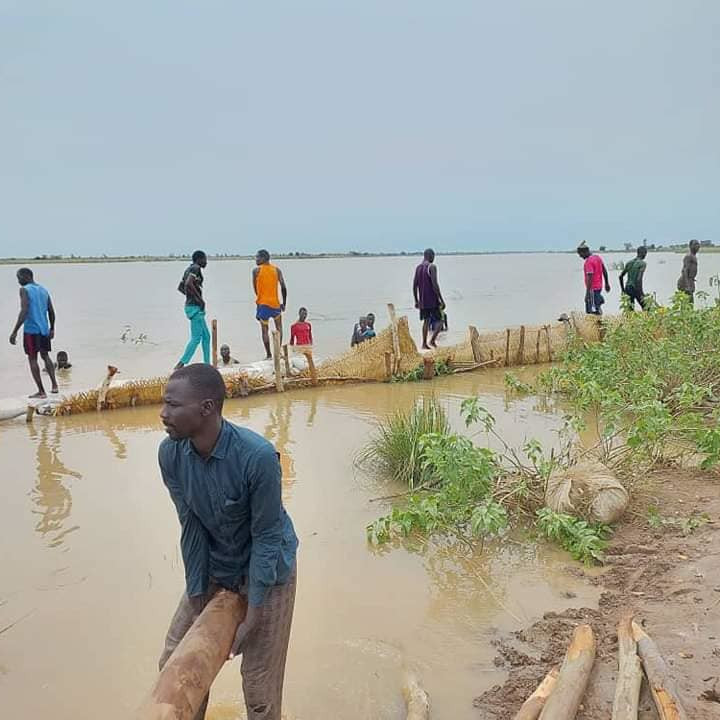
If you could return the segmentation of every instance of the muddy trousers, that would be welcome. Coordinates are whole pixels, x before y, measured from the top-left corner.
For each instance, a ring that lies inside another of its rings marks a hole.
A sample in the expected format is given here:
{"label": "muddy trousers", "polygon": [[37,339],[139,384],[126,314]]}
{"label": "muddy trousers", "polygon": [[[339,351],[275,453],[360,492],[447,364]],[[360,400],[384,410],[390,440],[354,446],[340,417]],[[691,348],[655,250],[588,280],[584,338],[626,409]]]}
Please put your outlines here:
{"label": "muddy trousers", "polygon": [[[268,591],[254,630],[248,636],[240,649],[242,655],[241,670],[243,689],[248,720],[281,720],[281,705],[285,666],[295,598],[296,570],[294,569],[286,584],[272,587]],[[197,616],[187,597],[183,594],[169,627],[159,666],[161,670]],[[207,695],[194,720],[204,720],[208,702]],[[205,603],[220,589],[217,584],[211,583]]]}

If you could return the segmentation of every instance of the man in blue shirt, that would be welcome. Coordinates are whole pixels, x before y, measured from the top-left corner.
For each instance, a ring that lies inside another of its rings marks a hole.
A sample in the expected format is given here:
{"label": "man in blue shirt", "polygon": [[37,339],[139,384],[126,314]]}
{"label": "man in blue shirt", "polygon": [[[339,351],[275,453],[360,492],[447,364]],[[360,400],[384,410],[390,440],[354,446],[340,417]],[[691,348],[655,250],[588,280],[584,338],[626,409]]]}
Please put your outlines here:
{"label": "man in blue shirt", "polygon": [[[181,526],[181,548],[185,569],[186,589],[170,626],[160,664],[161,669],[205,605],[221,587],[247,596],[248,606],[245,620],[238,627],[230,655],[243,654],[241,669],[248,718],[255,720],[281,720],[282,687],[295,595],[297,538],[290,518],[282,504],[281,466],[273,445],[257,434],[222,419],[225,386],[221,374],[209,364],[191,364],[174,372],[166,386],[161,418],[169,437],[159,445],[159,462],[162,478],[176,507]],[[205,718],[207,699],[195,719]]]}
{"label": "man in blue shirt", "polygon": [[21,308],[15,325],[9,339],[12,346],[16,344],[17,334],[21,326],[23,327],[23,344],[28,360],[32,376],[37,386],[37,392],[29,397],[33,399],[43,399],[47,397],[42,381],[37,358],[39,352],[51,381],[51,393],[58,393],[54,364],[49,355],[53,338],[56,317],[53,305],[48,292],[44,287],[34,282],[33,272],[28,268],[20,268],[16,275],[20,288],[20,298]]}

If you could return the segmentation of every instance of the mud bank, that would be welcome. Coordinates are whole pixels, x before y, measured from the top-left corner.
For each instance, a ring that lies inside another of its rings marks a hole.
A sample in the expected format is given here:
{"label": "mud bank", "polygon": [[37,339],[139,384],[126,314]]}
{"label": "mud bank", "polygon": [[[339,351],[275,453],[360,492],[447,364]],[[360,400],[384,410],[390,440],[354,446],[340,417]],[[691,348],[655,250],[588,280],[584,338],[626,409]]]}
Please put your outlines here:
{"label": "mud bank", "polygon": [[[688,470],[665,470],[654,473],[637,497],[634,514],[617,529],[607,555],[607,568],[599,575],[578,569],[576,573],[588,575],[590,581],[603,587],[598,610],[582,607],[547,613],[539,622],[494,641],[497,652],[494,664],[508,670],[507,682],[492,688],[473,701],[482,720],[510,720],[552,666],[561,663],[574,627],[584,622],[591,624],[598,639],[598,653],[591,680],[578,720],[606,720],[611,714],[617,670],[617,625],[622,613],[631,608],[659,646],[676,681],[689,716],[699,720],[720,718],[720,477]],[[686,536],[677,528],[652,529],[647,522],[647,507],[654,504],[664,516],[688,517],[694,513],[706,513],[710,521]],[[658,718],[644,681],[639,716],[643,720]]]}

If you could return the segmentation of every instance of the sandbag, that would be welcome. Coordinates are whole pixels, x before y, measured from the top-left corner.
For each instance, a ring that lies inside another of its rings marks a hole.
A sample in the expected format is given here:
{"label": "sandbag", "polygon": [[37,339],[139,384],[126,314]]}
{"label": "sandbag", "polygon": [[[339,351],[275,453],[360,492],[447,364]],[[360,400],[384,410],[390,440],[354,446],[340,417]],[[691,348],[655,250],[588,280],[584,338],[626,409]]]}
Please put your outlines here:
{"label": "sandbag", "polygon": [[617,478],[603,465],[596,461],[587,461],[575,465],[565,470],[553,474],[548,481],[545,499],[546,505],[553,511],[585,516],[594,521],[610,524],[620,519],[629,503],[629,495]]}

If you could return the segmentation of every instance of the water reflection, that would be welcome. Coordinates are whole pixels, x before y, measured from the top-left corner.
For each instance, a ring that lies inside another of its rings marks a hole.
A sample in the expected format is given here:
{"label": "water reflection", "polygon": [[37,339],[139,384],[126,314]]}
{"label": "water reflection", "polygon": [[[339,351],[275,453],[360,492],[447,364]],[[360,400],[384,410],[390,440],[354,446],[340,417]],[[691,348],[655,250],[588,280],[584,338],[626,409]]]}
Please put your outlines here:
{"label": "water reflection", "polygon": [[67,468],[59,457],[60,447],[62,436],[60,423],[43,423],[39,429],[30,422],[27,426],[31,440],[36,441],[36,466],[37,476],[35,485],[29,494],[36,507],[31,512],[39,518],[34,528],[50,548],[62,546],[67,535],[77,530],[79,526],[64,527],[66,522],[70,516],[72,507],[72,498],[70,490],[65,483],[72,479],[81,479],[82,475],[78,472]]}

